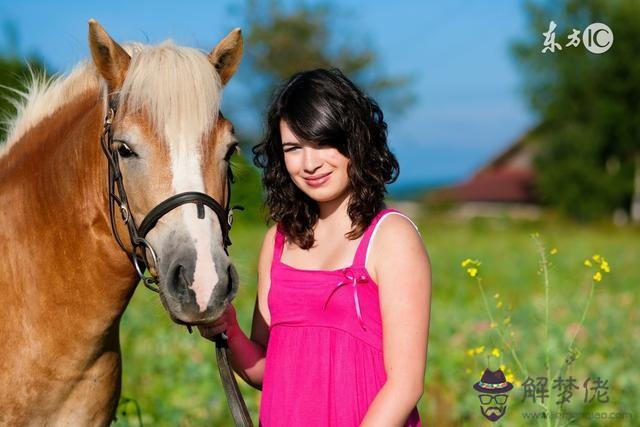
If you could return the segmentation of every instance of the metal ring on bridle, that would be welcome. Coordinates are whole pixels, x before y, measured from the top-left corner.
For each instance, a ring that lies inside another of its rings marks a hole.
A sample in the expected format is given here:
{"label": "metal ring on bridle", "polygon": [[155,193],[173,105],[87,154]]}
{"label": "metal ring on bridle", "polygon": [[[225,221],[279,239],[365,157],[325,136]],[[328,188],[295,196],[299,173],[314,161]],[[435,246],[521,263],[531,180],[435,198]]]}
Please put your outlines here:
{"label": "metal ring on bridle", "polygon": [[156,269],[158,265],[157,256],[153,248],[147,240],[143,238],[139,237],[134,241],[135,248],[134,246],[134,254],[137,249],[142,249],[142,258],[145,262],[147,264],[147,268],[149,268],[149,263],[147,258],[147,254],[145,250],[146,248],[151,255],[152,261],[153,261],[152,266]]}
{"label": "metal ring on bridle", "polygon": [[120,206],[120,210],[122,218],[125,223],[129,221],[130,217],[129,212],[126,205],[123,203],[121,203]]}

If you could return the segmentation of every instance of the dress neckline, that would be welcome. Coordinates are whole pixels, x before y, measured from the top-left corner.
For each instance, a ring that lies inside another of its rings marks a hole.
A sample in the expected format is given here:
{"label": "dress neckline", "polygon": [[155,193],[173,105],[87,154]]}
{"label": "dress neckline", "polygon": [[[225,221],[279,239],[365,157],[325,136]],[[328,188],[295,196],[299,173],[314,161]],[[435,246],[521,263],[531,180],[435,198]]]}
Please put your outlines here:
{"label": "dress neckline", "polygon": [[[274,258],[277,263],[285,268],[300,272],[317,273],[341,273],[347,270],[361,267],[366,272],[365,261],[366,263],[366,250],[370,240],[374,228],[382,216],[388,212],[394,211],[393,209],[383,208],[373,218],[361,237],[350,265],[334,269],[313,269],[296,267],[282,261],[282,256],[286,239],[284,233],[281,229],[279,223],[277,227],[275,243],[276,249],[274,252]],[[368,279],[373,280],[370,276],[367,271]]]}

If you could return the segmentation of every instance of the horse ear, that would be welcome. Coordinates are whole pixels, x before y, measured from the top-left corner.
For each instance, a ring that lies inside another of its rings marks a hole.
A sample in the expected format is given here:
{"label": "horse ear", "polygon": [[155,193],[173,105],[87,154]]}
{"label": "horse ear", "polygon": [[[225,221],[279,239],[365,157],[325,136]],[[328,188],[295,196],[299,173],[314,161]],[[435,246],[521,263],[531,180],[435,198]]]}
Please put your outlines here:
{"label": "horse ear", "polygon": [[225,85],[231,78],[235,72],[241,60],[243,49],[243,41],[240,28],[236,28],[229,33],[209,54],[208,57],[210,61],[214,66],[219,74],[223,85]]}
{"label": "horse ear", "polygon": [[97,21],[89,19],[89,44],[92,57],[95,64],[99,72],[107,82],[111,91],[120,89],[124,81],[130,62],[130,57],[122,47],[111,38]]}

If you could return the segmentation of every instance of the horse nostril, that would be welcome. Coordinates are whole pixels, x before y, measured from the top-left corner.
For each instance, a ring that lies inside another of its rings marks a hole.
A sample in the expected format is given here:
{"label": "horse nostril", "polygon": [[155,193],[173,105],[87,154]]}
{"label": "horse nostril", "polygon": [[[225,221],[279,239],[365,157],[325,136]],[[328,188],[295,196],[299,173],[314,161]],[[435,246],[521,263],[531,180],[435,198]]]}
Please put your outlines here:
{"label": "horse nostril", "polygon": [[227,280],[228,278],[227,284],[227,288],[226,297],[227,297],[231,294],[233,290],[233,286],[231,270],[231,265],[229,265],[227,269]]}
{"label": "horse nostril", "polygon": [[174,269],[171,275],[170,285],[175,295],[187,295],[188,291],[189,282],[186,276],[186,272],[184,266],[179,263]]}

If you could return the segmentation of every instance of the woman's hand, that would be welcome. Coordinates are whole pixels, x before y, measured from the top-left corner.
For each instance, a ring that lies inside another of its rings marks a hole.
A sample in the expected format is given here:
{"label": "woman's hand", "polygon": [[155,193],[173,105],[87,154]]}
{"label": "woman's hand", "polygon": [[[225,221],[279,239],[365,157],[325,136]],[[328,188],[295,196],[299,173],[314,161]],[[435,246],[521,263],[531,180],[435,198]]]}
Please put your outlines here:
{"label": "woman's hand", "polygon": [[214,337],[223,331],[227,336],[229,341],[241,330],[237,321],[236,312],[232,304],[230,303],[225,311],[220,318],[210,324],[198,325],[198,329],[201,335],[205,338],[213,341]]}

